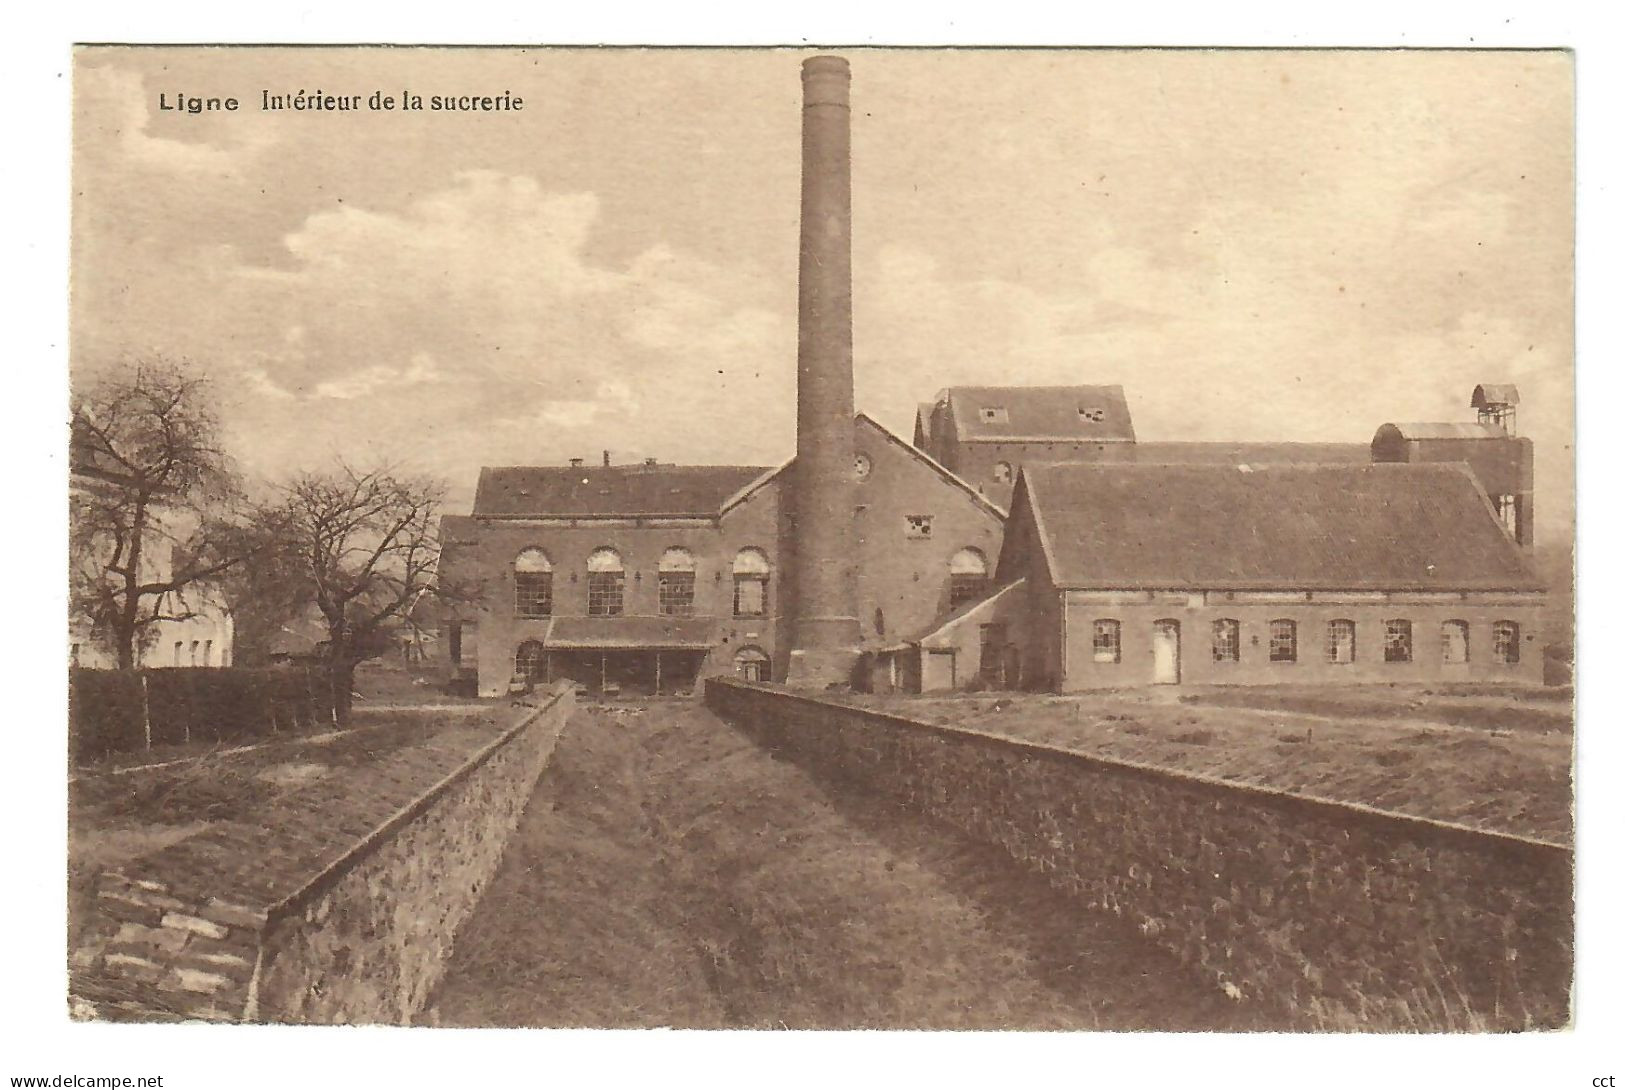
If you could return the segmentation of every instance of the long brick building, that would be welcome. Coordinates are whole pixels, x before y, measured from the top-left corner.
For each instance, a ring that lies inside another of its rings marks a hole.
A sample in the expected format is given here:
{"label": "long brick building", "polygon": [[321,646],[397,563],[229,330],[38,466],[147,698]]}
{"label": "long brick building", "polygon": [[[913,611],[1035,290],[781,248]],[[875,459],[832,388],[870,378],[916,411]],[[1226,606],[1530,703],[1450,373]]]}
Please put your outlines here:
{"label": "long brick building", "polygon": [[446,619],[447,670],[491,696],[517,684],[568,677],[598,692],[685,693],[706,673],[729,673],[821,689],[832,684],[934,690],[973,685],[1060,689],[1155,683],[1452,679],[1539,681],[1539,588],[1527,556],[1533,537],[1533,445],[1515,435],[1516,388],[1485,383],[1468,399],[1474,422],[1382,425],[1370,444],[1142,442],[1137,433],[1120,385],[952,387],[918,408],[912,444],[853,408],[848,75],[845,60],[822,56],[805,61],[796,455],[778,467],[586,464],[483,469],[471,513],[443,521],[442,579],[480,591]]}

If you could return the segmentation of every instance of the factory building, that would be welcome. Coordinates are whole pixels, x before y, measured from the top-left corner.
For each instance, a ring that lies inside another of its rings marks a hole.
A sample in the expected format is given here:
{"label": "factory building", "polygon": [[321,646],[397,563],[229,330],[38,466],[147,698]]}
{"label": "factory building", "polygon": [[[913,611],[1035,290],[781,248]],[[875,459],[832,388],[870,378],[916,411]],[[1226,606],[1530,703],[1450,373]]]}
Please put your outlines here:
{"label": "factory building", "polygon": [[912,444],[853,407],[849,73],[844,59],[819,56],[804,62],[796,455],[778,467],[639,464],[485,468],[470,515],[443,520],[442,580],[480,590],[450,614],[443,641],[450,675],[492,696],[514,686],[569,677],[596,693],[684,693],[706,674],[726,673],[809,688],[839,686],[926,691],[976,687],[1070,690],[1150,684],[1453,680],[1539,682],[1539,588],[1524,548],[1532,539],[1532,444],[1513,435],[1516,388],[1486,383],[1473,391],[1471,424],[1383,424],[1370,444],[1140,442],[1122,386],[951,387],[918,408]]}

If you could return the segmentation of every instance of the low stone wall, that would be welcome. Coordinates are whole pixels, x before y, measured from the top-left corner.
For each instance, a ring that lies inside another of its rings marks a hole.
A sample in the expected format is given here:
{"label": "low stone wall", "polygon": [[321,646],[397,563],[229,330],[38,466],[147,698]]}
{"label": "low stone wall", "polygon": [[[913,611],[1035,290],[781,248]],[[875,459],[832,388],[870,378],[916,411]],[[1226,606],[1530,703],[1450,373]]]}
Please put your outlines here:
{"label": "low stone wall", "polygon": [[[383,771],[379,799],[390,806],[384,819],[337,818],[327,823],[319,806],[306,811],[303,823],[285,820],[262,830],[235,825],[206,832],[99,880],[96,902],[103,941],[74,955],[71,991],[81,1017],[405,1024],[420,1010],[444,966],[458,927],[477,903],[573,708],[573,693],[562,685],[532,712],[425,790],[413,787],[433,765],[405,757]],[[391,782],[413,791],[409,800],[389,800]],[[294,883],[282,878],[301,860],[306,861]]]}
{"label": "low stone wall", "polygon": [[706,701],[719,715],[822,776],[873,790],[1003,849],[1087,906],[1126,917],[1151,939],[1199,969],[1238,1001],[1265,1003],[1301,1024],[1350,1029],[1517,1029],[1566,1025],[1573,963],[1572,853],[1562,846],[1255,788],[897,717],[772,687],[716,677],[706,682]]}

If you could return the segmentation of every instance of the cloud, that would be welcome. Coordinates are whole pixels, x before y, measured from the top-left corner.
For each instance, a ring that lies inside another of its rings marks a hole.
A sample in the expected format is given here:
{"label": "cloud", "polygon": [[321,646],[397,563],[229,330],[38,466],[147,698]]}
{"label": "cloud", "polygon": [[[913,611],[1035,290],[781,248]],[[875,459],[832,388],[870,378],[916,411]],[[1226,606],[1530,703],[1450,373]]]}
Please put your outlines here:
{"label": "cloud", "polygon": [[347,399],[364,397],[384,389],[398,389],[442,381],[443,376],[428,353],[415,353],[408,366],[404,368],[374,365],[353,373],[343,378],[319,383],[314,390],[314,396],[322,398]]}
{"label": "cloud", "polygon": [[[84,125],[94,129],[81,144],[99,148],[101,154],[117,154],[127,166],[160,174],[187,176],[238,177],[244,172],[245,160],[266,143],[261,129],[242,125],[230,145],[152,135],[153,112],[149,104],[156,101],[159,92],[149,90],[139,74],[110,66],[82,65],[75,74],[75,104]],[[168,89],[163,92],[172,102],[178,96]]]}

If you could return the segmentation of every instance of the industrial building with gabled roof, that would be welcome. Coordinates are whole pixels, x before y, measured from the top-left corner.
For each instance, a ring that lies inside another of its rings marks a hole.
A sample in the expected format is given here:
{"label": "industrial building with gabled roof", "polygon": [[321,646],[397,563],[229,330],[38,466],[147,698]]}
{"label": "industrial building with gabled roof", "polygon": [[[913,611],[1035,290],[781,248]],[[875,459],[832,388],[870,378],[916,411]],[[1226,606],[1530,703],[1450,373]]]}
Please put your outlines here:
{"label": "industrial building with gabled roof", "polygon": [[1482,383],[1470,397],[1475,423],[1382,425],[1371,443],[1140,442],[1122,386],[951,386],[918,408],[912,445],[853,407],[849,74],[844,59],[820,56],[805,61],[796,454],[779,467],[616,464],[483,469],[471,515],[443,520],[442,577],[482,589],[447,622],[449,669],[491,695],[510,685],[568,677],[597,691],[686,692],[708,672],[807,686],[1084,688],[1184,682],[1471,680],[1539,682],[1539,584],[1531,570],[1533,448],[1514,433],[1515,386]]}

